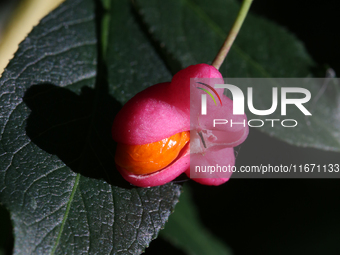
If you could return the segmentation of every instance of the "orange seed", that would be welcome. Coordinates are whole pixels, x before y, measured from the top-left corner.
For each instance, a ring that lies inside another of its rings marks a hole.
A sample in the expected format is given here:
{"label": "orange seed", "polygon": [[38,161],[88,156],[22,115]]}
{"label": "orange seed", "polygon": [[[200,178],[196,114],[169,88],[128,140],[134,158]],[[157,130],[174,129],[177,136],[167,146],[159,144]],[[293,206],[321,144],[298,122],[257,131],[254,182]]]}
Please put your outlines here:
{"label": "orange seed", "polygon": [[147,174],[155,172],[167,166],[176,159],[183,147],[187,144],[190,139],[190,131],[183,131],[185,132],[178,133],[172,136],[153,143],[146,144],[142,145],[129,145],[118,143],[117,148],[115,159],[116,164],[130,172],[134,174]]}

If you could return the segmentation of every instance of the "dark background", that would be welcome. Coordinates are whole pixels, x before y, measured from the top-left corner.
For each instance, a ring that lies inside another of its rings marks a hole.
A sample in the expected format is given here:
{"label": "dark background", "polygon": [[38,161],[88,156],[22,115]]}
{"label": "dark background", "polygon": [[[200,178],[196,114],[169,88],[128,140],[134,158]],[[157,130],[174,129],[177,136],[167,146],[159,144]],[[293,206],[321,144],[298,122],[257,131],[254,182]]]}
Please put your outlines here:
{"label": "dark background", "polygon": [[[207,187],[189,181],[185,184],[190,186],[203,224],[214,234],[231,247],[235,255],[300,254],[317,254],[340,255],[340,180],[332,179],[232,179],[224,185],[217,187]],[[340,75],[340,37],[338,33],[340,7],[338,1],[334,0],[315,1],[305,0],[287,0],[283,1],[263,0],[255,0],[250,11],[265,17],[286,28],[297,36],[305,45],[308,52],[318,64],[332,67]],[[269,163],[275,165],[297,163],[297,164],[312,163],[319,164],[340,163],[340,153],[332,153],[319,150],[294,147],[263,134],[255,129],[251,129],[249,137],[241,147],[237,159],[237,165],[253,165]],[[11,255],[12,242],[9,214],[0,206],[0,255],[2,250]],[[184,254],[163,240],[159,238],[151,243],[150,247],[146,250],[146,254]],[[4,0],[0,0],[0,17],[3,9]]]}

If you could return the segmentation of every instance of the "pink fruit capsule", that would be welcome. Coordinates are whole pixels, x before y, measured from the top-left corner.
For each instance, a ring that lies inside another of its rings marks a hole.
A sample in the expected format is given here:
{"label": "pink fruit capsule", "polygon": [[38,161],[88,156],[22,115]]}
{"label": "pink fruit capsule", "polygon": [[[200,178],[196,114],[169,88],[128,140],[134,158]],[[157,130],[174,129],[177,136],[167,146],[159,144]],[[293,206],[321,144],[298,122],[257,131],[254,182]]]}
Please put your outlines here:
{"label": "pink fruit capsule", "polygon": [[[217,130],[212,130],[212,120],[216,115],[221,113],[225,116],[232,116],[232,101],[223,94],[223,89],[215,89],[221,101],[221,106],[213,110],[213,114],[200,116],[200,102],[201,94],[206,92],[195,88],[191,88],[190,79],[195,78],[212,78],[219,79],[223,83],[222,75],[215,67],[205,64],[198,64],[187,67],[175,74],[171,82],[156,84],[139,93],[126,103],[115,118],[112,129],[113,139],[118,143],[116,161],[117,168],[124,178],[133,185],[144,187],[157,186],[170,182],[182,173],[186,173],[190,178],[190,157],[202,165],[212,164],[229,165],[234,165],[234,157],[233,148],[243,142],[248,134],[248,127],[238,126],[231,128],[225,125]],[[206,185],[219,185],[225,182],[230,178],[204,178],[209,176],[203,176],[193,180]],[[197,132],[204,132],[208,147],[196,146]],[[183,140],[182,133],[190,131],[190,135],[184,135],[191,138],[190,142]],[[238,121],[246,120],[246,115],[237,116]],[[169,145],[169,141],[178,149],[175,153]],[[146,166],[143,170],[143,165],[151,165],[152,171],[148,171]],[[190,122],[190,112],[192,121]],[[130,170],[134,168],[139,170]]]}

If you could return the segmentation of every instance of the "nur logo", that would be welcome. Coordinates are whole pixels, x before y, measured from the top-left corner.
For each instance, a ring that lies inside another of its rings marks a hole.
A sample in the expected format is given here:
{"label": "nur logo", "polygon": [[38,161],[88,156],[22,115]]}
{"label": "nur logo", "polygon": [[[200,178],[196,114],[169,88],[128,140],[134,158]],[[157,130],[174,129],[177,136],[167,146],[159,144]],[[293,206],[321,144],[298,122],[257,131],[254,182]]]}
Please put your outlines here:
{"label": "nur logo", "polygon": [[[201,97],[201,113],[202,115],[206,115],[207,113],[207,99],[206,94],[202,94]],[[220,97],[215,89],[209,85],[201,82],[197,82],[197,83],[205,86],[211,90],[211,91],[215,93],[215,94],[218,98],[221,105],[222,107],[222,102]],[[215,99],[211,92],[210,92],[206,89],[199,87],[197,87],[197,88],[202,90],[206,92],[206,93],[210,95],[210,96],[213,100],[216,106],[217,106],[216,100]]]}

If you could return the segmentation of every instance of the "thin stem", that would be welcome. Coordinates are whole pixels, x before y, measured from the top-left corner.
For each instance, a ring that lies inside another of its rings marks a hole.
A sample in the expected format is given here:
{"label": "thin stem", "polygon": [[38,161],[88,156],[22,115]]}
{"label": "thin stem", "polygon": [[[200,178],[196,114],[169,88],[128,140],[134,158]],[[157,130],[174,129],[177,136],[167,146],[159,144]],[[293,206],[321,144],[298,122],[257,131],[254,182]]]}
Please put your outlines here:
{"label": "thin stem", "polygon": [[216,69],[219,69],[227,55],[244,21],[246,17],[250,7],[253,0],[244,0],[241,6],[240,10],[236,19],[225,41],[220,50],[216,56],[212,64]]}

